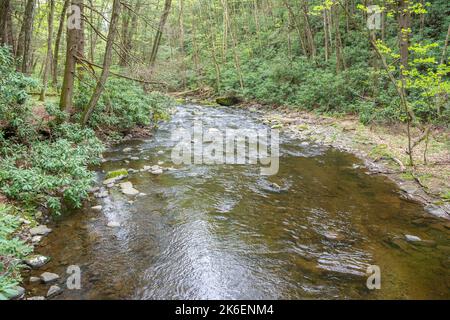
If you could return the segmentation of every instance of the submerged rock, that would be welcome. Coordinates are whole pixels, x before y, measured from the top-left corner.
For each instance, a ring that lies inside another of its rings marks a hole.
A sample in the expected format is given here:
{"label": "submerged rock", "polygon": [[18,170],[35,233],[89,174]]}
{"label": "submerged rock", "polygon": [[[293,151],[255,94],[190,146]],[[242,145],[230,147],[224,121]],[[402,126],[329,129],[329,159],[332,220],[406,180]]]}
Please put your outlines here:
{"label": "submerged rock", "polygon": [[46,235],[53,231],[45,225],[41,225],[34,228],[30,229],[30,234],[33,236],[42,235]]}
{"label": "submerged rock", "polygon": [[60,278],[58,274],[47,272],[45,272],[41,274],[40,278],[42,282],[46,284],[52,282],[53,282],[59,279]]}
{"label": "submerged rock", "polygon": [[33,268],[39,268],[43,266],[50,261],[50,258],[42,255],[32,255],[24,259],[24,263]]}

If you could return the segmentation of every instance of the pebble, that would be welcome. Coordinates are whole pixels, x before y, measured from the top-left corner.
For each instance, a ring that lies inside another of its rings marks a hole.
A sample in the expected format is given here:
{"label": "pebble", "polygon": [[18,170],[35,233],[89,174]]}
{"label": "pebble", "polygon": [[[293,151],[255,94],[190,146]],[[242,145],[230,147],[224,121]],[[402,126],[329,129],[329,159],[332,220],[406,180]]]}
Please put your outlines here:
{"label": "pebble", "polygon": [[103,207],[100,205],[96,206],[95,206],[91,208],[92,210],[97,211],[101,211]]}
{"label": "pebble", "polygon": [[127,152],[125,153],[130,152],[132,151],[132,148],[130,147],[126,147],[128,148],[124,148],[123,151],[123,152]]}
{"label": "pebble", "polygon": [[36,283],[41,281],[42,280],[38,277],[35,277],[33,276],[29,278],[29,282],[32,283]]}
{"label": "pebble", "polygon": [[41,279],[43,283],[47,284],[55,281],[59,279],[60,278],[58,274],[47,272],[45,272],[41,274],[40,279]]}
{"label": "pebble", "polygon": [[130,160],[136,161],[139,160],[139,157],[132,156],[134,157],[130,157]]}

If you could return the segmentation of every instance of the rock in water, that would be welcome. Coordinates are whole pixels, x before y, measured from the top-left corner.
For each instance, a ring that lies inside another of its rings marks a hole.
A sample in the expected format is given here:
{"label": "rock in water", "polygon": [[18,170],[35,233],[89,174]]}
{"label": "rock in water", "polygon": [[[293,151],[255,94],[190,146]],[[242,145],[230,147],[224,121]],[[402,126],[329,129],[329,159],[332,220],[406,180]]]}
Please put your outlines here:
{"label": "rock in water", "polygon": [[120,223],[113,221],[111,222],[110,222],[106,225],[111,228],[116,228],[120,227]]}
{"label": "rock in water", "polygon": [[46,284],[52,282],[53,282],[59,279],[60,278],[58,274],[47,272],[45,272],[41,274],[40,278],[42,282]]}
{"label": "rock in water", "polygon": [[15,300],[19,299],[23,297],[25,293],[25,289],[23,287],[17,286],[13,288],[14,293],[9,296],[9,299],[14,300]]}
{"label": "rock in water", "polygon": [[134,188],[131,182],[124,182],[126,183],[121,183],[120,186],[123,194],[124,193],[126,195],[133,196],[138,195],[140,192]]}
{"label": "rock in water", "polygon": [[62,289],[58,286],[56,285],[54,285],[50,287],[47,293],[47,298],[53,297],[58,295],[62,293]]}
{"label": "rock in water", "polygon": [[39,255],[32,255],[24,259],[24,263],[33,268],[39,268],[43,266],[50,261],[50,258],[45,256]]}
{"label": "rock in water", "polygon": [[45,297],[41,296],[36,296],[28,298],[25,300],[45,300]]}
{"label": "rock in water", "polygon": [[410,242],[416,242],[421,241],[421,238],[418,237],[413,235],[405,235],[406,240]]}
{"label": "rock in water", "polygon": [[128,148],[124,148],[123,151],[123,152],[128,153],[126,152],[131,152],[132,150],[132,148],[130,147],[126,147]]}
{"label": "rock in water", "polygon": [[100,205],[96,206],[95,206],[91,208],[92,210],[97,211],[101,211],[102,210],[102,206]]}
{"label": "rock in water", "polygon": [[33,236],[42,235],[46,235],[51,232],[52,232],[52,229],[49,228],[45,225],[41,225],[34,228],[30,229],[30,234]]}
{"label": "rock in water", "polygon": [[225,97],[220,97],[216,99],[216,103],[223,106],[232,106],[238,104],[240,101],[240,99],[234,96],[229,96]]}

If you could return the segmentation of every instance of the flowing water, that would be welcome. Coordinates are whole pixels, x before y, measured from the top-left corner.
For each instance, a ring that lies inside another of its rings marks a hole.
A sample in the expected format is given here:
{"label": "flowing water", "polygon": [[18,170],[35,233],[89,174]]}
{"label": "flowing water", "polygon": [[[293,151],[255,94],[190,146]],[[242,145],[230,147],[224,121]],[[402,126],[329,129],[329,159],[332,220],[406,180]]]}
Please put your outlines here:
{"label": "flowing water", "polygon": [[[31,275],[38,275],[44,270],[61,274],[63,288],[68,265],[79,265],[82,272],[81,290],[65,290],[57,299],[350,299],[417,298],[450,299],[449,255],[450,251],[449,230],[438,220],[429,216],[421,205],[404,199],[397,187],[385,177],[368,175],[360,161],[351,155],[328,148],[309,144],[281,135],[279,174],[272,176],[261,176],[258,165],[181,165],[161,175],[138,173],[126,178],[144,195],[134,198],[127,197],[117,189],[111,189],[108,198],[94,200],[83,209],[67,212],[50,226],[54,229],[37,251],[52,258],[50,263]],[[164,161],[163,166],[171,166],[172,134],[177,127],[191,127],[193,120],[202,120],[205,128],[264,128],[252,114],[230,108],[212,108],[190,105],[179,107],[172,120],[161,125],[152,139],[128,141],[109,150],[105,155],[107,161],[98,168],[99,185],[107,171],[122,168],[138,169]],[[369,290],[366,285],[368,265],[379,265],[381,273],[381,290]],[[431,241],[426,245],[417,245],[404,241],[406,233]],[[35,295],[44,295],[49,286],[29,284],[27,288]],[[106,227],[109,221],[118,221],[122,225],[117,228]],[[104,206],[101,213],[89,208],[98,204]],[[133,147],[132,153],[122,152],[125,147]]]}

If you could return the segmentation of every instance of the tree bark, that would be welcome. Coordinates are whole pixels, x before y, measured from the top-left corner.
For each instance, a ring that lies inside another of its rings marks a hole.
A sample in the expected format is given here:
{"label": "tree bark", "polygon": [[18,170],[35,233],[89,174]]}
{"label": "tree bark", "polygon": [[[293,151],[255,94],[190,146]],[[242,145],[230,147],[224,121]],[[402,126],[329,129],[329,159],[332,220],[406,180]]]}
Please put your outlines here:
{"label": "tree bark", "polygon": [[52,70],[52,82],[54,87],[58,89],[58,78],[57,80],[58,70],[59,56],[60,44],[64,27],[65,20],[66,14],[67,9],[70,3],[70,0],[65,0],[63,6],[60,16],[58,29],[56,37],[53,57]]}
{"label": "tree bark", "polygon": [[[60,105],[60,109],[68,113],[71,113],[73,108],[72,102],[74,86],[75,73],[76,71],[77,57],[83,56],[83,52],[79,49],[82,48],[81,41],[82,43],[82,29],[72,28],[67,30],[67,43],[66,58],[64,76],[62,88],[61,93]],[[83,0],[72,0],[71,3],[73,6],[77,6],[81,9],[83,4]],[[71,17],[72,12],[67,12],[68,17]]]}
{"label": "tree bark", "polygon": [[86,125],[101,95],[104,90],[105,85],[109,75],[109,71],[112,61],[113,48],[114,42],[117,32],[117,27],[120,16],[121,6],[120,0],[114,0],[111,19],[109,29],[104,56],[103,67],[101,75],[98,81],[91,98],[85,110],[84,114],[82,118],[82,123]]}
{"label": "tree bark", "polygon": [[31,47],[33,28],[34,14],[36,2],[35,0],[28,0],[26,4],[23,23],[21,28],[18,45],[16,56],[18,58],[22,58],[21,62],[18,66],[18,71],[27,74],[29,73],[31,65],[31,58],[30,60],[32,48]]}
{"label": "tree bark", "polygon": [[155,37],[151,54],[150,59],[150,66],[153,67],[155,63],[160,44],[167,18],[170,12],[172,0],[165,0],[164,10],[160,19],[159,26]]}
{"label": "tree bark", "polygon": [[48,23],[48,27],[47,50],[47,54],[44,71],[43,72],[43,86],[40,97],[40,101],[45,101],[45,97],[48,81],[48,77],[51,69],[52,59],[52,53],[53,31],[53,25],[55,6],[55,0],[49,0],[48,6],[49,6]]}

